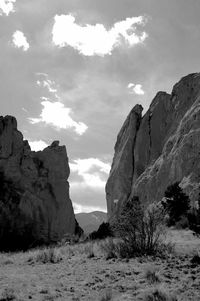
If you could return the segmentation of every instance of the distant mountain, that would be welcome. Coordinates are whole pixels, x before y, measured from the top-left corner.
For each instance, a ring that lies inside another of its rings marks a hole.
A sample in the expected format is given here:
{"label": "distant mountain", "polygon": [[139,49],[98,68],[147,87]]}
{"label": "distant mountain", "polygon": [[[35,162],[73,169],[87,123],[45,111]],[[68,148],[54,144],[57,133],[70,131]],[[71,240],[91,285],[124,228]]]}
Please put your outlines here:
{"label": "distant mountain", "polygon": [[107,213],[99,211],[92,211],[94,212],[86,213],[79,213],[75,215],[78,222],[80,226],[84,231],[87,234],[97,230],[99,228],[100,224],[107,221]]}

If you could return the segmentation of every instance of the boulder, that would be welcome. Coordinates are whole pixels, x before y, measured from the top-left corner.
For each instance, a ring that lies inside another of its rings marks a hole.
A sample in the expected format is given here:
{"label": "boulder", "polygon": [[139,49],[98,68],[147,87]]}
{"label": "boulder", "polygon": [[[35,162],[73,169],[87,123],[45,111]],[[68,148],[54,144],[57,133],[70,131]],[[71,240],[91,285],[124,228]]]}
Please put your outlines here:
{"label": "boulder", "polygon": [[[178,181],[180,185],[190,197],[191,201],[195,204],[198,198],[200,190],[200,85],[200,73],[195,73],[182,78],[174,87],[171,94],[163,92],[159,92],[153,100],[146,114],[138,119],[138,115],[130,113],[119,134],[115,148],[115,153],[108,181],[106,187],[107,204],[109,218],[119,210],[123,202],[137,194],[143,204],[148,204],[154,201],[159,201],[163,198],[166,188],[170,185]],[[119,136],[121,142],[119,148]],[[132,120],[130,123],[130,116],[132,116]]]}
{"label": "boulder", "polygon": [[77,227],[71,200],[69,194],[69,184],[67,180],[70,173],[67,154],[65,146],[59,146],[59,142],[56,141],[42,151],[35,152],[31,150],[27,140],[24,141],[22,135],[17,129],[17,122],[15,118],[10,116],[0,117],[0,249],[23,249],[40,244],[47,244],[54,243],[62,239],[65,234],[74,234]]}

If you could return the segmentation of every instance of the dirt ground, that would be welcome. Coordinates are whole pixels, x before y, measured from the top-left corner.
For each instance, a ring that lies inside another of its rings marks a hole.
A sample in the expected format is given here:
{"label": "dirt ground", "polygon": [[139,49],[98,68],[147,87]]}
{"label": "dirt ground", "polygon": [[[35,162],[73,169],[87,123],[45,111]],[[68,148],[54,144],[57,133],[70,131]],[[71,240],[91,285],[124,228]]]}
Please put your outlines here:
{"label": "dirt ground", "polygon": [[[200,239],[194,236],[191,231],[181,230],[173,230],[168,235],[168,239],[175,243],[176,253],[171,254],[165,258],[142,257],[131,259],[112,259],[106,260],[104,255],[99,249],[98,243],[93,245],[94,255],[88,256],[88,251],[90,246],[80,245],[59,247],[55,250],[60,255],[62,260],[55,263],[46,263],[38,262],[34,260],[39,252],[43,252],[43,250],[35,250],[24,253],[8,253],[0,254],[0,301],[17,300],[47,300],[100,301],[113,300],[117,301],[130,300],[149,300],[146,296],[152,291],[156,289],[163,291],[168,295],[176,296],[177,300],[184,301],[195,300],[200,300],[200,264],[195,264],[190,261],[195,253],[200,252]],[[156,279],[149,279],[147,276],[147,271],[155,271]]]}

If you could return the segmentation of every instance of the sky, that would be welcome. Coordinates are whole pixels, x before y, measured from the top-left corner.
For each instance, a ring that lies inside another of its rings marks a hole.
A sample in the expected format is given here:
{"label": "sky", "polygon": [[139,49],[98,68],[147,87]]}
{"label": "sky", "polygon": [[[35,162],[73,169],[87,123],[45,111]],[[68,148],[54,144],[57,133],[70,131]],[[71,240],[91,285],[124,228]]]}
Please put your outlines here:
{"label": "sky", "polygon": [[18,128],[29,142],[33,151],[42,149],[58,139],[61,145],[66,145],[70,166],[70,194],[75,212],[89,212],[95,210],[106,210],[105,185],[111,166],[117,134],[130,110],[138,103],[142,105],[145,112],[158,91],[165,91],[170,93],[174,84],[187,74],[200,71],[200,0],[194,0],[51,0],[0,0],[0,99],[1,115],[12,115],[17,118]]}

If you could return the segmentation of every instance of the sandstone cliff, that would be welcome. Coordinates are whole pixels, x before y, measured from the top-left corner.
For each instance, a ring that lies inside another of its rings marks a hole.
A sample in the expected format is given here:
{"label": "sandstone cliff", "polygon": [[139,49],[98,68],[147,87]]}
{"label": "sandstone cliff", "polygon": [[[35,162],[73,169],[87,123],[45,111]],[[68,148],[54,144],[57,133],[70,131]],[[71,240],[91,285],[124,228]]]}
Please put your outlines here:
{"label": "sandstone cliff", "polygon": [[69,184],[67,180],[69,176],[69,170],[68,159],[65,146],[59,146],[59,142],[56,141],[42,151],[36,152],[31,151],[28,142],[23,140],[23,136],[17,129],[17,123],[15,118],[10,116],[0,117],[0,249],[8,249],[23,248],[42,243],[50,243],[55,242],[61,239],[63,235],[67,233],[74,234],[76,224],[72,204],[69,195]]}
{"label": "sandstone cliff", "polygon": [[115,147],[115,153],[108,181],[107,180],[106,191],[108,214],[110,216],[119,210],[123,201],[134,195],[138,195],[143,204],[161,200],[167,187],[171,184],[178,181],[194,203],[197,199],[200,189],[200,73],[195,74],[191,74],[181,79],[173,88],[171,95],[164,92],[160,92],[156,95],[151,104],[149,109],[142,118],[142,107],[137,105],[132,110],[119,133]]}

